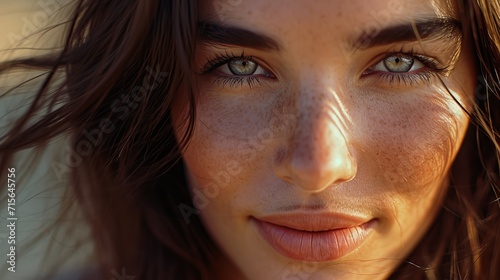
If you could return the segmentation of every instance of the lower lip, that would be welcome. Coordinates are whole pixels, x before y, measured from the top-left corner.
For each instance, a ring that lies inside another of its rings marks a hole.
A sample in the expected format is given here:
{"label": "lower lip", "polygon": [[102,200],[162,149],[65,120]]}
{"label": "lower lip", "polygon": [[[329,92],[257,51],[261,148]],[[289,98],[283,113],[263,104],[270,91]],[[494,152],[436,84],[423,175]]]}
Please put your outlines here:
{"label": "lower lip", "polygon": [[368,222],[355,227],[338,229],[318,232],[302,231],[254,219],[256,223],[258,230],[267,243],[279,253],[291,259],[301,261],[322,262],[335,260],[348,254],[358,247],[366,238],[372,230],[376,221],[372,220]]}

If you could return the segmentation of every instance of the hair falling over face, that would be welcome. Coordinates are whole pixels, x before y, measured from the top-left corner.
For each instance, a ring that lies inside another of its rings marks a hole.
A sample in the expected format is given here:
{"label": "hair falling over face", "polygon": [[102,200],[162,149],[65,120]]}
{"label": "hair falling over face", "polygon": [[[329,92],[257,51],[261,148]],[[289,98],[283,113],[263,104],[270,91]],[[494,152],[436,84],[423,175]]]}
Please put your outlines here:
{"label": "hair falling over face", "polygon": [[[50,54],[1,62],[0,76],[17,69],[45,71],[37,78],[43,81],[24,112],[0,137],[0,170],[6,170],[13,161],[17,152],[32,147],[41,147],[58,135],[69,135],[74,151],[92,134],[96,144],[71,172],[67,186],[71,191],[66,203],[76,199],[91,229],[98,273],[104,279],[111,279],[110,270],[126,267],[128,274],[140,279],[214,279],[214,271],[223,252],[199,216],[188,186],[183,156],[193,135],[198,115],[196,93],[203,85],[195,81],[200,72],[219,71],[220,87],[226,89],[236,86],[261,86],[257,80],[236,80],[227,76],[252,65],[253,56],[243,53],[224,53],[207,62],[198,72],[194,63],[199,40],[218,40],[217,34],[209,38],[202,32],[214,27],[199,22],[200,1],[171,0],[167,1],[151,0],[124,1],[120,0],[79,0],[71,3],[71,17],[65,24],[64,46]],[[470,123],[461,147],[449,171],[447,192],[433,222],[414,248],[390,273],[389,279],[500,279],[500,232],[499,175],[500,83],[500,2],[496,0],[456,0],[464,39],[472,44],[478,79],[477,93],[471,111],[466,108]],[[177,134],[173,118],[182,114],[183,131]],[[277,78],[264,69],[259,69],[261,78],[271,80]],[[14,94],[16,87],[1,93],[0,100]],[[236,58],[244,59],[243,63],[221,67]],[[186,220],[186,210],[195,213]],[[266,45],[256,39],[251,44]],[[270,49],[277,46],[266,41]],[[2,171],[0,177],[3,181],[6,173]],[[6,199],[2,188],[1,201]]]}

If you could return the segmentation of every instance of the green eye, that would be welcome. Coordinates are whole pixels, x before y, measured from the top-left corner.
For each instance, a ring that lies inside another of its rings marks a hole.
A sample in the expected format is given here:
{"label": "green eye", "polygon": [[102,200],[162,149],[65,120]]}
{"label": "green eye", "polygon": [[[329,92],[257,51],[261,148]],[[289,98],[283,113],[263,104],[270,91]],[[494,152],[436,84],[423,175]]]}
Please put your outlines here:
{"label": "green eye", "polygon": [[237,77],[239,76],[243,77],[244,76],[261,76],[272,77],[273,75],[268,71],[261,66],[251,58],[241,57],[231,58],[226,60],[226,63],[219,67],[219,71],[229,76]]}
{"label": "green eye", "polygon": [[386,69],[390,72],[409,72],[413,65],[415,60],[412,58],[407,56],[399,55],[394,55],[383,60],[384,65]]}
{"label": "green eye", "polygon": [[399,73],[403,73],[415,71],[425,67],[425,66],[420,60],[416,59],[412,56],[403,54],[395,54],[387,57],[382,60],[375,65],[372,70],[383,72]]}
{"label": "green eye", "polygon": [[258,65],[254,62],[248,59],[236,59],[229,62],[228,63],[228,67],[232,74],[240,76],[249,75],[251,75],[255,73],[258,67]]}
{"label": "green eye", "polygon": [[238,56],[233,54],[224,54],[220,55],[216,55],[214,59],[208,61],[207,63],[200,72],[204,74],[210,74],[215,75],[216,79],[215,81],[224,87],[226,85],[237,88],[252,88],[254,84],[259,84],[264,81],[269,82],[273,82],[277,80],[275,75],[270,71],[266,69],[259,63],[259,59],[255,59],[251,56],[245,56],[242,54]]}

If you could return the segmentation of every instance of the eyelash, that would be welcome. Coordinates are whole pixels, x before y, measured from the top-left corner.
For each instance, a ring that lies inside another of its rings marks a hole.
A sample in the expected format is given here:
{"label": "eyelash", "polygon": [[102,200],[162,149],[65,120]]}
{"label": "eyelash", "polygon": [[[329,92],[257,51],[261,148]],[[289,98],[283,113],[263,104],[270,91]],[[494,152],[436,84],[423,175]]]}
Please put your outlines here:
{"label": "eyelash", "polygon": [[[241,59],[247,59],[255,62],[261,67],[263,66],[256,62],[253,56],[246,56],[242,53],[238,55],[226,53],[224,54],[216,54],[213,58],[208,60],[200,72],[204,75],[211,73],[220,67],[232,60]],[[241,76],[228,76],[218,75],[213,83],[215,84],[219,84],[223,87],[227,85],[231,87],[242,87],[245,83],[251,88],[256,85],[261,84],[261,78],[255,75]],[[265,69],[270,73],[272,74],[269,70]]]}
{"label": "eyelash", "polygon": [[[450,70],[451,65],[442,66],[436,59],[416,53],[413,49],[406,51],[402,50],[387,53],[367,70],[363,72],[362,76],[377,75],[379,78],[384,79],[391,85],[395,83],[410,86],[423,82],[429,82],[434,77],[445,74]],[[420,62],[424,65],[423,69],[419,69],[414,72],[406,72],[398,73],[394,72],[372,71],[370,69],[379,63],[390,57],[394,56],[396,55],[401,55],[408,56]]]}
{"label": "eyelash", "polygon": [[[424,82],[428,82],[439,74],[443,74],[449,71],[450,65],[440,67],[440,63],[436,59],[418,54],[412,49],[408,51],[401,50],[387,53],[373,65],[362,73],[363,77],[374,75],[378,76],[379,79],[383,79],[390,84],[403,84],[409,86]],[[397,72],[373,71],[369,69],[388,58],[396,55],[403,55],[408,56],[422,63],[426,69],[418,69],[416,73],[409,72],[395,73]],[[236,88],[243,87],[245,83],[251,88],[256,85],[260,85],[262,78],[275,78],[274,76],[270,77],[253,75],[241,76],[232,76],[218,75],[212,83],[224,86],[228,86]],[[261,67],[255,60],[253,56],[245,56],[244,53],[237,55],[229,53],[217,54],[213,58],[208,60],[199,73],[203,75],[210,74],[218,68],[228,63],[233,60],[242,59],[250,60],[255,62]],[[271,75],[273,74],[266,69]]]}

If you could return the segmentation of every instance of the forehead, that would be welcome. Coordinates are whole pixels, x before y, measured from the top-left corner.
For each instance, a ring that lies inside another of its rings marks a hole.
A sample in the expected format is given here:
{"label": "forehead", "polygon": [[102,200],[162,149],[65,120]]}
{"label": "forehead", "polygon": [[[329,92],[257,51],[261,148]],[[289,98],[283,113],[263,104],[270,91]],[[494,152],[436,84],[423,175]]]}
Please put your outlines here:
{"label": "forehead", "polygon": [[217,21],[232,25],[239,26],[251,27],[272,33],[273,30],[279,31],[282,36],[284,32],[292,32],[312,28],[316,30],[335,31],[372,24],[377,21],[379,24],[407,20],[416,17],[438,16],[457,17],[458,13],[454,1],[450,0],[353,0],[317,0],[313,1],[293,0],[205,0],[200,2],[200,18],[204,20]]}

